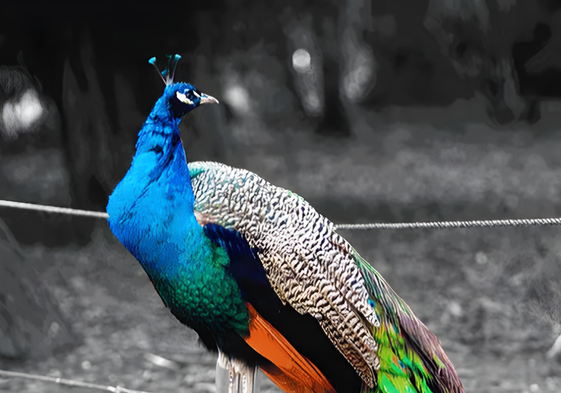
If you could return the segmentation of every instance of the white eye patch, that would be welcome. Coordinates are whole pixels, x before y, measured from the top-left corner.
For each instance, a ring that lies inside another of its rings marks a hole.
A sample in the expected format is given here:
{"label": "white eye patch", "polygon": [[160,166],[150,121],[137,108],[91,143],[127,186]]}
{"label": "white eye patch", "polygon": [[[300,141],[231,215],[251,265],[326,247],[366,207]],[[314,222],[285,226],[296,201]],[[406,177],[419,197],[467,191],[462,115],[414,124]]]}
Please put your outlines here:
{"label": "white eye patch", "polygon": [[176,96],[180,101],[189,105],[193,105],[194,103],[190,99],[186,97],[186,95],[179,92],[176,92]]}

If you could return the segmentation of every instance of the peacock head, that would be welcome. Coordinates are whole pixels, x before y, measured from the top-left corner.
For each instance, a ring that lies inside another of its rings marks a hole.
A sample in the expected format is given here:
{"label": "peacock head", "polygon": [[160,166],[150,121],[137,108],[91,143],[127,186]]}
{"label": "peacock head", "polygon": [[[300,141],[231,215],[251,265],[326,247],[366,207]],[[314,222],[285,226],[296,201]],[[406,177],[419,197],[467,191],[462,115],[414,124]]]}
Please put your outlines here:
{"label": "peacock head", "polygon": [[172,56],[168,54],[168,63],[166,69],[161,73],[156,65],[156,58],[154,57],[149,60],[150,64],[154,65],[166,86],[163,96],[164,102],[166,102],[175,117],[180,118],[187,113],[200,105],[207,104],[217,104],[220,102],[215,98],[201,92],[189,83],[180,82],[176,83],[173,82],[176,66],[181,56],[176,54]]}
{"label": "peacock head", "polygon": [[164,95],[174,116],[181,117],[190,111],[203,104],[217,104],[220,102],[215,98],[200,92],[195,87],[188,83],[179,82],[166,86]]}

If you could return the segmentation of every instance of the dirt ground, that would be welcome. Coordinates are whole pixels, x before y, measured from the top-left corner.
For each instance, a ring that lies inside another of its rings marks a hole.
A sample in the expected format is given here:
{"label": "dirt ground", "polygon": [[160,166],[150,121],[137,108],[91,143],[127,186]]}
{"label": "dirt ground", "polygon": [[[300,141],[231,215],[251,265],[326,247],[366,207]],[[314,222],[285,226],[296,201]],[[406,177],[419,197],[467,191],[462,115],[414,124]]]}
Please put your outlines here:
{"label": "dirt ground", "polygon": [[[555,338],[551,322],[539,316],[542,312],[532,306],[531,291],[518,289],[529,287],[530,271],[540,276],[527,262],[537,247],[547,260],[549,254],[556,252],[554,239],[561,234],[558,228],[485,229],[477,236],[466,236],[471,230],[404,232],[397,231],[345,233],[358,250],[370,259],[425,323],[436,333],[460,375],[467,392],[558,392],[561,388],[561,366],[545,355]],[[207,352],[198,344],[196,334],[178,323],[166,310],[137,263],[112,236],[101,222],[91,244],[83,248],[53,250],[38,246],[24,248],[26,255],[50,286],[76,339],[76,345],[44,360],[4,364],[5,369],[153,392],[214,392],[215,355]],[[92,392],[89,388],[70,388],[50,383],[0,378],[0,392]],[[504,261],[504,253],[491,247],[506,238],[513,252],[525,249],[519,261]],[[279,391],[263,376],[263,391]],[[159,356],[172,361],[162,365]]]}

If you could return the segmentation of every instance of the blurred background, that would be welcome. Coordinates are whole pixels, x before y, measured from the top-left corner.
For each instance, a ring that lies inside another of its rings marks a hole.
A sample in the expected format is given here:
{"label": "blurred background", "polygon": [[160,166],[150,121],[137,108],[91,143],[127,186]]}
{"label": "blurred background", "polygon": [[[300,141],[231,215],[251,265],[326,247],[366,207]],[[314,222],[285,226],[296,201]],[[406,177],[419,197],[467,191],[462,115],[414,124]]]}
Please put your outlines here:
{"label": "blurred background", "polygon": [[[138,130],[165,86],[147,60],[154,55],[163,69],[166,53],[182,55],[175,79],[187,81],[220,100],[220,105],[200,108],[182,121],[182,136],[189,160],[215,160],[253,171],[271,182],[300,194],[335,223],[558,217],[561,213],[561,36],[561,3],[555,0],[366,0],[254,1],[210,0],[203,2],[104,3],[92,2],[2,2],[0,12],[0,199],[104,211],[109,194],[129,167]],[[157,392],[213,392],[215,355],[207,353],[197,344],[196,335],[170,317],[137,262],[113,237],[104,221],[0,208],[0,368]],[[373,264],[442,342],[468,392],[561,392],[561,319],[561,227],[487,229],[340,231],[360,253]],[[0,392],[67,391],[63,386],[0,377]],[[273,391],[268,381],[262,381],[266,391]]]}

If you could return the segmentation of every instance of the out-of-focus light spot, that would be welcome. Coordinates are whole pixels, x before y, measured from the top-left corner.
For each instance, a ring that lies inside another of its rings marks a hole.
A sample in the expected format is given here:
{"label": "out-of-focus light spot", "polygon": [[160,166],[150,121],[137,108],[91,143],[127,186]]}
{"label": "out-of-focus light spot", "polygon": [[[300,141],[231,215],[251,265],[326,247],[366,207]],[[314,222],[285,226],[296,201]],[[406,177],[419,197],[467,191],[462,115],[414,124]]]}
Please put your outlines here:
{"label": "out-of-focus light spot", "polygon": [[448,306],[448,310],[450,313],[451,314],[456,317],[460,317],[463,316],[463,310],[461,304],[458,302],[453,300],[449,302]]}
{"label": "out-of-focus light spot", "polygon": [[357,102],[361,100],[375,83],[375,72],[374,74],[375,63],[372,54],[365,50],[357,50],[357,51],[353,59],[349,62],[349,66],[342,79],[344,92],[347,97],[352,101]]}
{"label": "out-of-focus light spot", "polygon": [[161,367],[162,367],[174,370],[179,370],[180,368],[179,364],[173,361],[157,355],[150,353],[145,353],[144,356],[145,359],[150,362]]}
{"label": "out-of-focus light spot", "polygon": [[228,104],[237,112],[241,115],[249,113],[251,109],[250,98],[248,93],[246,89],[239,85],[233,85],[228,87],[227,87],[224,93],[224,101]]}
{"label": "out-of-focus light spot", "polygon": [[20,132],[25,132],[41,117],[44,112],[44,109],[38,96],[36,91],[32,89],[28,89],[18,101],[6,102],[3,107],[1,115],[4,131],[7,137],[12,138],[16,136]]}
{"label": "out-of-focus light spot", "polygon": [[305,98],[305,107],[306,111],[309,116],[321,116],[323,109],[322,102],[316,91],[309,91]]}
{"label": "out-of-focus light spot", "polygon": [[295,51],[292,56],[293,66],[296,72],[303,73],[308,73],[311,69],[311,56],[309,52],[304,49],[300,48]]}
{"label": "out-of-focus light spot", "polygon": [[475,259],[477,264],[481,265],[485,264],[489,261],[487,255],[483,252],[482,251],[478,251],[475,255]]}
{"label": "out-of-focus light spot", "polygon": [[376,84],[376,70],[377,66],[376,61],[370,46],[360,40],[356,32],[348,28],[344,33],[342,37],[344,45],[344,52],[345,56],[344,61],[345,66],[341,80],[341,87],[344,95],[352,102],[360,102]]}

